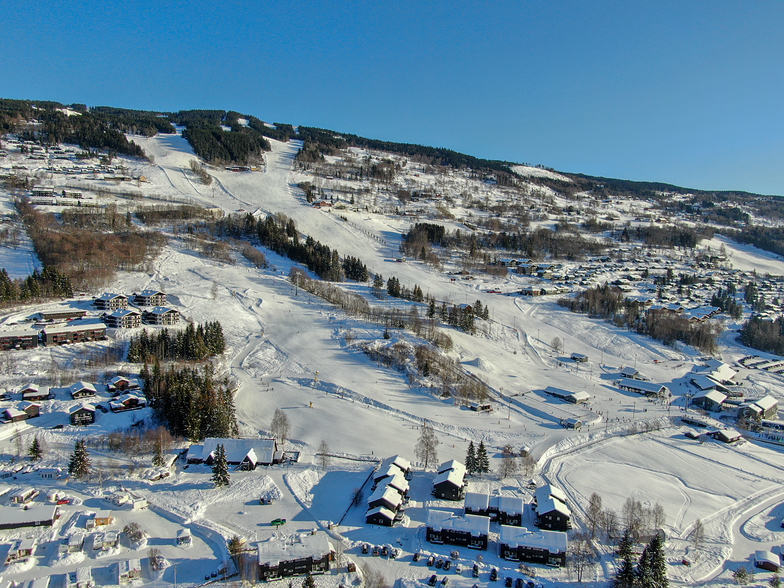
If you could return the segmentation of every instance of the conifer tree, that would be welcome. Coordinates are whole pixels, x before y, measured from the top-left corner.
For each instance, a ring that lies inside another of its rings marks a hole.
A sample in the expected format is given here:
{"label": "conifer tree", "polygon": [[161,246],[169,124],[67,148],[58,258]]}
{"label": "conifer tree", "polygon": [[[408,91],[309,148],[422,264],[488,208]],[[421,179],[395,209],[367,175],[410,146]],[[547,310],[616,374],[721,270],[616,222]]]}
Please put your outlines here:
{"label": "conifer tree", "polygon": [[465,464],[467,473],[472,474],[477,473],[476,452],[474,446],[473,441],[470,440],[467,452]]}
{"label": "conifer tree", "polygon": [[618,553],[621,560],[621,564],[620,569],[614,580],[613,584],[614,588],[633,588],[636,578],[635,567],[633,555],[631,534],[628,528],[626,528],[619,544]]}
{"label": "conifer tree", "polygon": [[91,462],[85,445],[85,441],[83,438],[76,441],[74,447],[74,451],[70,459],[68,469],[69,475],[73,476],[74,478],[79,479],[86,477],[91,472]]}
{"label": "conifer tree", "polygon": [[669,584],[667,576],[667,566],[663,548],[663,541],[661,533],[657,532],[652,539],[647,548],[649,553],[650,567],[651,588],[667,588]]}
{"label": "conifer tree", "polygon": [[315,580],[311,574],[308,574],[305,578],[302,583],[302,588],[316,588],[316,585]]}
{"label": "conifer tree", "polygon": [[230,479],[228,469],[228,465],[224,446],[220,444],[216,447],[212,471],[213,472],[212,481],[216,487],[228,486],[230,483]]}
{"label": "conifer tree", "polygon": [[480,473],[488,473],[490,470],[489,460],[485,446],[483,441],[481,440],[476,454],[477,472]]}
{"label": "conifer tree", "polygon": [[36,435],[33,440],[28,450],[28,454],[33,461],[37,461],[41,459],[43,452],[38,436]]}

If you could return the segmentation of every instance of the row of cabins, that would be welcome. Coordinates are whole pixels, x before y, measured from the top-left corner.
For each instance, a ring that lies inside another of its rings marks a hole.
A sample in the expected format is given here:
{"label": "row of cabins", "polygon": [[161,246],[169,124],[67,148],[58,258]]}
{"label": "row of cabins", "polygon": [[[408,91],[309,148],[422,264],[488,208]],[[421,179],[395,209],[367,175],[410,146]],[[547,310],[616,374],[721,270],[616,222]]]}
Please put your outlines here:
{"label": "row of cabins", "polygon": [[489,541],[489,526],[492,519],[500,523],[499,555],[507,560],[531,562],[554,566],[562,566],[566,564],[567,542],[566,531],[571,528],[570,512],[565,503],[565,494],[549,484],[538,488],[534,495],[536,515],[536,523],[541,529],[535,532],[522,526],[524,507],[522,498],[493,496],[477,493],[467,493],[464,516],[456,516],[450,512],[435,509],[429,511],[426,526],[426,538],[430,543],[457,545],[479,550],[487,550]]}
{"label": "row of cabins", "polygon": [[260,542],[257,547],[259,580],[268,581],[298,575],[321,574],[330,570],[330,564],[334,559],[334,554],[326,534],[320,530],[307,534],[299,534],[292,537],[281,538],[273,537],[266,541]]}
{"label": "row of cabins", "polygon": [[205,438],[201,444],[192,444],[186,455],[187,464],[200,464],[213,465],[218,444],[223,446],[226,454],[227,463],[238,470],[249,471],[255,470],[258,465],[268,466],[282,462],[285,454],[279,450],[275,438],[254,439]]}
{"label": "row of cabins", "polygon": [[[129,305],[129,297],[119,294],[106,292],[93,300],[93,304],[96,309],[107,311],[121,309],[127,309]],[[161,291],[147,289],[133,295],[133,304],[137,306],[144,307],[153,306],[153,307],[165,305],[167,300],[166,294]]]}
{"label": "row of cabins", "polygon": [[149,310],[140,312],[134,309],[118,309],[114,310],[110,313],[104,313],[101,318],[108,328],[136,328],[143,324],[165,326],[169,326],[177,324],[180,319],[180,311],[167,307],[157,306]]}
{"label": "row of cabins", "polygon": [[397,455],[383,461],[374,476],[374,490],[367,502],[366,523],[387,526],[392,526],[400,517],[400,511],[408,496],[409,486],[408,479],[411,473],[410,462],[401,456]]}
{"label": "row of cabins", "polygon": [[47,346],[105,340],[107,327],[101,320],[92,318],[81,318],[65,324],[47,326],[40,331],[33,329],[21,329],[4,331],[0,331],[0,350],[37,348],[41,343]]}
{"label": "row of cabins", "polygon": [[468,492],[465,497],[464,514],[488,517],[491,521],[495,521],[502,525],[518,526],[522,526],[522,520],[524,509],[523,499],[519,497],[503,496],[491,496],[487,494]]}

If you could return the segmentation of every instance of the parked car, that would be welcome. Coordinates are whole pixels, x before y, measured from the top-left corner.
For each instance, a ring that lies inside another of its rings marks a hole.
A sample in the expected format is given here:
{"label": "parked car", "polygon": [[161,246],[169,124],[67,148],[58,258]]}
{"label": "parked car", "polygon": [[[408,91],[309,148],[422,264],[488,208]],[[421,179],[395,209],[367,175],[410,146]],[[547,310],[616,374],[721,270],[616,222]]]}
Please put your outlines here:
{"label": "parked car", "polygon": [[389,555],[389,548],[387,545],[383,545],[381,549],[381,555],[385,557]]}
{"label": "parked car", "polygon": [[451,560],[452,559],[459,559],[460,555],[460,552],[457,550],[452,550],[450,553]]}
{"label": "parked car", "polygon": [[512,577],[508,577],[505,579],[504,586],[507,588],[512,588],[513,584],[513,580]]}
{"label": "parked car", "polygon": [[369,552],[369,546],[366,542],[362,547],[362,554],[368,554]]}
{"label": "parked car", "polygon": [[489,577],[490,581],[497,581],[498,577],[498,571],[496,568],[492,568],[491,572]]}
{"label": "parked car", "polygon": [[94,407],[104,413],[108,413],[108,409],[104,406],[100,404],[98,404]]}
{"label": "parked car", "polygon": [[428,567],[432,567],[435,563],[435,556],[432,555],[428,557],[427,564]]}
{"label": "parked car", "polygon": [[474,564],[472,570],[472,577],[474,578],[478,578],[479,574],[479,568],[477,564]]}
{"label": "parked car", "polygon": [[413,560],[414,562],[418,562],[420,560],[421,556],[422,555],[418,552],[415,552],[413,555]]}
{"label": "parked car", "polygon": [[273,520],[272,520],[270,524],[274,527],[278,527],[283,525],[287,522],[285,518],[278,518]]}
{"label": "parked car", "polygon": [[430,578],[428,582],[429,585],[431,586],[435,586],[438,580],[437,579],[437,575],[435,574],[433,574]]}
{"label": "parked car", "polygon": [[378,556],[380,555],[380,550],[378,546],[375,545],[373,546],[372,555],[377,557]]}
{"label": "parked car", "polygon": [[462,565],[459,563],[457,563],[455,567],[455,573],[459,575],[462,573]]}
{"label": "parked car", "polygon": [[438,569],[441,569],[444,565],[444,560],[440,558],[438,558],[435,563],[435,567]]}
{"label": "parked car", "polygon": [[525,586],[524,582],[522,578],[517,578],[515,581],[515,588],[525,588]]}
{"label": "parked car", "polygon": [[446,571],[448,571],[451,567],[452,563],[451,560],[446,560],[443,565],[443,569]]}
{"label": "parked car", "polygon": [[400,554],[400,550],[394,547],[391,547],[389,557],[392,559],[396,559],[399,555]]}
{"label": "parked car", "polygon": [[446,586],[447,585],[449,581],[448,577],[444,576],[441,581],[441,585],[444,586]]}

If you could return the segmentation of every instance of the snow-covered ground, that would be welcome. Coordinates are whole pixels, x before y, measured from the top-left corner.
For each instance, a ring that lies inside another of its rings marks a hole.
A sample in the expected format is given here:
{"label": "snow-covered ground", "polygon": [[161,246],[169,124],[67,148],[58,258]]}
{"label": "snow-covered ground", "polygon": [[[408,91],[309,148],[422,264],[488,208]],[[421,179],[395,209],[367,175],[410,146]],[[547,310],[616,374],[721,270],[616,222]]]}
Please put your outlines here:
{"label": "snow-covered ground", "polygon": [[[195,155],[181,135],[134,138],[154,159],[154,163],[127,162],[128,167],[150,180],[133,187],[150,199],[196,202],[231,212],[283,213],[296,221],[299,231],[364,262],[372,272],[420,287],[440,300],[488,305],[492,320],[480,322],[476,336],[449,330],[455,345],[451,356],[492,388],[494,410],[488,414],[470,411],[421,382],[409,383],[405,373],[381,366],[358,349],[359,342],[382,341],[383,327],[359,321],[288,283],[291,261],[265,251],[271,267],[259,270],[238,257],[234,266],[203,258],[174,235],[147,272],[120,272],[109,290],[128,294],[146,288],[161,289],[189,321],[220,320],[229,346],[218,367],[239,382],[235,403],[243,435],[267,436],[274,409],[282,409],[292,424],[287,450],[301,452],[300,464],[232,474],[232,484],[227,490],[213,489],[207,467],[177,465],[176,474],[154,483],[135,472],[113,481],[147,497],[154,508],[142,513],[121,512],[116,528],[131,520],[139,521],[172,564],[162,581],[188,584],[196,585],[225,558],[225,539],[237,533],[251,542],[344,521],[331,531],[334,542],[343,537],[347,556],[392,578],[427,579],[433,571],[410,559],[415,550],[446,556],[451,548],[426,544],[422,527],[428,507],[460,510],[460,504],[434,502],[428,490],[433,473],[418,469],[412,482],[413,507],[407,511],[405,525],[389,529],[364,526],[364,508],[349,508],[353,490],[363,487],[374,462],[335,458],[326,472],[317,469],[314,454],[323,439],[335,454],[371,460],[398,453],[415,461],[414,449],[423,418],[431,422],[439,439],[438,460],[463,459],[469,441],[487,443],[494,469],[503,445],[530,448],[539,462],[535,478],[562,485],[579,520],[591,492],[602,494],[605,506],[619,511],[626,497],[665,507],[671,580],[682,585],[721,585],[757,549],[778,548],[784,536],[775,523],[782,515],[784,464],[780,446],[747,443],[732,447],[686,439],[676,421],[690,388],[686,377],[701,355],[689,348],[672,348],[604,322],[568,313],[551,299],[489,293],[519,291],[520,277],[457,279],[417,261],[398,263],[400,238],[411,223],[401,217],[347,209],[339,213],[313,209],[296,186],[304,175],[291,169],[299,144],[273,141],[266,172],[240,173],[208,168],[215,180],[209,188],[199,184],[188,167]],[[38,433],[50,448],[44,464],[63,465],[78,435],[95,436],[128,426],[150,413],[100,414],[97,424],[84,428],[49,429],[66,421],[71,401],[59,399],[45,404],[42,417],[6,435],[0,450],[9,460]],[[87,350],[98,350],[104,343],[4,353],[1,387],[13,389],[58,372],[65,385],[84,377],[100,382],[116,368],[139,369],[128,364],[95,370],[78,362]],[[17,581],[49,573],[64,573],[85,563],[52,559],[53,546],[73,519],[76,507],[69,507],[56,529],[38,532],[53,543],[39,551],[36,568],[3,575]],[[776,256],[716,238],[707,244],[717,251],[723,243],[732,263],[743,270],[784,274],[784,262]],[[674,396],[661,404],[618,389],[613,384],[623,366],[634,366],[652,381],[668,385]],[[781,375],[740,368],[748,395],[784,396]],[[500,479],[494,474],[472,480],[470,489],[530,497],[525,478]],[[362,543],[398,544],[405,552],[397,561],[360,555]],[[591,395],[588,405],[574,406],[543,394],[547,385]],[[148,464],[150,456],[127,457],[96,448],[94,461],[121,466]],[[485,582],[491,566],[501,567],[501,577],[520,574],[490,548],[481,564],[480,582]],[[86,498],[82,510],[107,508],[96,489],[68,484],[68,491]],[[704,522],[708,536],[701,554],[690,553],[689,534],[697,517]],[[730,363],[750,352],[724,336],[720,356]],[[177,529],[186,526],[194,532],[195,546],[187,551],[172,546]],[[537,569],[547,587],[570,581],[567,570]],[[665,426],[656,432],[626,436],[633,424],[654,420]],[[588,585],[600,586],[614,571],[605,559]],[[411,303],[374,300],[365,285],[345,284],[378,304],[396,304],[407,310]],[[558,421],[577,416],[589,424],[580,431],[563,429]],[[103,584],[110,584],[108,561],[94,562]],[[2,247],[0,266],[12,267],[21,263]],[[449,573],[458,586],[472,586],[470,572],[458,577]],[[334,573],[319,581],[335,586],[346,578]],[[392,338],[418,343],[412,335],[392,330]],[[263,492],[275,497],[272,505],[261,506],[257,500]],[[570,361],[573,352],[589,355],[588,364]],[[268,522],[281,516],[289,522],[275,531]],[[557,336],[565,352],[554,353],[551,343]],[[4,544],[22,533],[0,532]],[[134,556],[125,548],[110,561]],[[464,564],[473,565],[473,554],[463,554]],[[5,323],[30,314],[20,310]],[[546,172],[528,167],[521,175]],[[694,561],[690,568],[679,563],[684,557]],[[69,303],[86,307],[84,298]],[[17,398],[0,406],[17,406]]]}

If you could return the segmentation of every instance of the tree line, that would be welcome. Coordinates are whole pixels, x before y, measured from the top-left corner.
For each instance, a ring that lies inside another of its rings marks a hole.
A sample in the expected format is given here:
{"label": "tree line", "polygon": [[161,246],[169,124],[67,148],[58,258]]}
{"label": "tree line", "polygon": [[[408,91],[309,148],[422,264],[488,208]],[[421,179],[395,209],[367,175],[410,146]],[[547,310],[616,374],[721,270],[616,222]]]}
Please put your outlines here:
{"label": "tree line", "polygon": [[202,361],[223,353],[225,349],[225,339],[220,321],[210,321],[196,326],[191,322],[184,330],[171,331],[167,329],[163,329],[154,334],[149,334],[145,328],[141,333],[131,337],[128,352],[128,361],[134,363],[151,363],[155,361]]}
{"label": "tree line", "polygon": [[0,269],[0,306],[8,306],[34,300],[64,298],[73,297],[74,293],[73,287],[68,277],[60,273],[57,269],[45,266],[42,271],[35,270],[31,275],[25,278],[11,279],[5,268]]}
{"label": "tree line", "polygon": [[117,214],[113,208],[89,212],[63,212],[58,218],[54,214],[37,212],[26,200],[16,202],[18,210],[38,256],[44,266],[67,278],[77,287],[92,287],[101,286],[113,277],[115,271],[141,269],[143,265],[166,241],[166,237],[158,231],[142,231],[132,226],[129,217]]}
{"label": "tree line", "polygon": [[201,367],[177,366],[172,365],[164,369],[156,358],[151,368],[147,363],[143,366],[140,375],[144,383],[145,393],[156,413],[166,425],[172,435],[185,437],[196,442],[206,437],[235,437],[239,431],[235,413],[233,390],[227,377],[216,382],[213,365],[208,363]]}
{"label": "tree line", "polygon": [[264,136],[257,132],[241,126],[241,130],[224,131],[219,125],[208,125],[200,123],[199,125],[189,125],[183,132],[183,136],[189,143],[196,154],[207,162],[218,165],[232,163],[247,165],[271,149],[270,144]]}
{"label": "tree line", "polygon": [[509,232],[505,231],[480,234],[457,229],[453,232],[437,229],[438,225],[430,223],[416,223],[404,237],[402,247],[405,254],[417,258],[423,258],[427,252],[427,246],[433,244],[449,248],[466,250],[473,257],[481,250],[502,250],[518,252],[522,255],[534,259],[541,259],[547,257],[554,259],[580,259],[588,255],[599,255],[606,251],[607,245],[602,242],[586,239],[578,234],[554,231],[543,227],[530,231]]}
{"label": "tree line", "polygon": [[746,346],[759,350],[780,355],[784,355],[784,317],[779,317],[774,320],[767,320],[755,315],[745,322],[740,331],[739,340]]}
{"label": "tree line", "polygon": [[610,286],[606,283],[602,286],[597,286],[578,293],[574,298],[560,298],[557,303],[573,312],[587,314],[592,317],[608,319],[617,325],[651,337],[672,346],[677,340],[704,351],[713,352],[717,347],[721,326],[707,320],[703,321],[691,322],[681,313],[674,313],[664,309],[646,309],[640,301],[627,299],[619,288]]}

